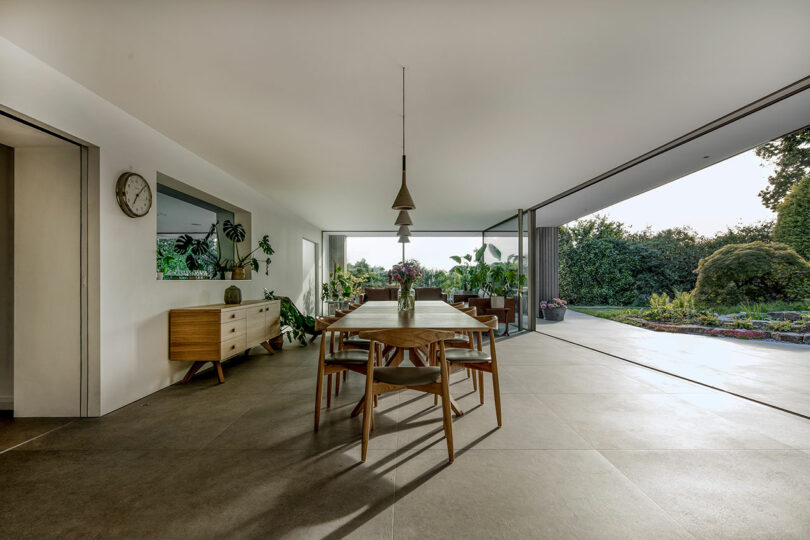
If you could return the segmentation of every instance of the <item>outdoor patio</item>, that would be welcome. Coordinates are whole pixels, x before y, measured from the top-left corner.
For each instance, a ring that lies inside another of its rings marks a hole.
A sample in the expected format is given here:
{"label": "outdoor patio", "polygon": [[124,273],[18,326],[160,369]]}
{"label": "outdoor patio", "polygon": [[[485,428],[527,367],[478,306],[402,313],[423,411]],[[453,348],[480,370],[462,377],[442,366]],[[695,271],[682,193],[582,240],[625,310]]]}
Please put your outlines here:
{"label": "outdoor patio", "polygon": [[568,310],[564,321],[551,323],[539,319],[537,329],[541,333],[568,341],[722,390],[810,417],[810,347],[797,344],[657,332]]}
{"label": "outdoor patio", "polygon": [[[486,377],[486,404],[481,407],[469,381],[457,373],[450,390],[467,413],[453,422],[457,459],[448,465],[439,407],[432,407],[432,398],[408,391],[381,397],[367,463],[360,463],[360,420],[348,414],[363,390],[363,378],[353,374],[330,410],[324,412],[319,433],[311,431],[317,347],[289,347],[273,358],[255,350],[254,356],[226,363],[227,383],[219,385],[210,371],[186,384],[173,386],[101,418],[68,420],[55,430],[0,455],[0,506],[3,510],[2,536],[207,537],[447,538],[452,537],[531,538],[728,538],[751,537],[803,538],[810,529],[810,421],[620,360],[615,357],[541,334],[528,334],[498,342],[505,426],[496,428],[490,381]],[[40,426],[33,420],[6,421],[2,449],[55,428],[54,420]],[[589,323],[570,312],[566,324],[554,326],[556,334]],[[612,330],[612,353],[623,344],[643,342]],[[712,340],[706,351],[715,356],[726,341]],[[677,350],[681,358],[697,358],[696,349]],[[660,337],[649,332],[651,346]],[[598,334],[579,334],[598,341]]]}

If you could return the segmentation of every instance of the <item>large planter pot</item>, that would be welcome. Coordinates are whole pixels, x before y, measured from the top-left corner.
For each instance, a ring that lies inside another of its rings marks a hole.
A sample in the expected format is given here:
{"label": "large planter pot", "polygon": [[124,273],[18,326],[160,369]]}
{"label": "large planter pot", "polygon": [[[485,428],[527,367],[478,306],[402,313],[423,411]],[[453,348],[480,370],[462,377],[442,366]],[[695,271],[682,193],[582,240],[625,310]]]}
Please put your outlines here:
{"label": "large planter pot", "polygon": [[563,321],[567,308],[563,307],[559,307],[557,308],[546,308],[542,309],[544,319],[550,321]]}
{"label": "large planter pot", "polygon": [[490,301],[491,308],[496,309],[503,309],[505,306],[505,296],[491,296]]}

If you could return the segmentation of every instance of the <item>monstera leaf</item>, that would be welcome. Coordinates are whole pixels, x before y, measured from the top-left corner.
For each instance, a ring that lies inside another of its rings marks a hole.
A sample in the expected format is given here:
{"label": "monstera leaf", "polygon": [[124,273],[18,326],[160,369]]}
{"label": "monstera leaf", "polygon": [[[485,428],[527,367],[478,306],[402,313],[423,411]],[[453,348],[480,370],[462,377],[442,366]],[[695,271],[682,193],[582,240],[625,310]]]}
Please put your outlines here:
{"label": "monstera leaf", "polygon": [[246,237],[246,232],[244,227],[240,224],[234,224],[229,220],[225,220],[223,224],[223,230],[225,234],[226,238],[236,243],[240,243],[244,241]]}

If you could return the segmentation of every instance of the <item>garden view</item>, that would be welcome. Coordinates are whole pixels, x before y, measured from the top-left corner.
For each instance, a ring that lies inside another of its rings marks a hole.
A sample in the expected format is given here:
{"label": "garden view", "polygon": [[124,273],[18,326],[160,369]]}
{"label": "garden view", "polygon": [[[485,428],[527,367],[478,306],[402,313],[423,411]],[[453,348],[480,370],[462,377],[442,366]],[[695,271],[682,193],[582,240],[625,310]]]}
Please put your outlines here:
{"label": "garden view", "polygon": [[799,343],[810,330],[810,167],[810,128],[757,148],[756,155],[774,168],[766,187],[758,194],[764,207],[776,212],[776,220],[730,227],[724,232],[708,237],[700,235],[687,226],[656,231],[631,232],[623,223],[598,215],[560,228],[560,292],[578,311],[656,329],[760,338],[772,337]]}

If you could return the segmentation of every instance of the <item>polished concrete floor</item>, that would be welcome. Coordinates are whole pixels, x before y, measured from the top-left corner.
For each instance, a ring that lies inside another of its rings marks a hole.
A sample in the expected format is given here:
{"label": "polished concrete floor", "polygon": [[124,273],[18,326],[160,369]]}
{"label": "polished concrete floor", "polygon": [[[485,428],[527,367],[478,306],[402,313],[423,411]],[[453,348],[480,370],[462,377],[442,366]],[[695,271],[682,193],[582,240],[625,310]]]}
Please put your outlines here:
{"label": "polished concrete floor", "polygon": [[[650,370],[540,334],[529,334],[499,342],[505,426],[497,429],[489,380],[485,405],[480,406],[469,381],[456,374],[452,389],[467,414],[454,420],[457,458],[448,466],[439,410],[429,397],[408,391],[381,398],[367,463],[359,462],[359,420],[347,417],[362,391],[362,378],[354,374],[315,434],[311,429],[316,348],[287,348],[275,358],[261,354],[229,363],[223,386],[205,372],[185,386],[173,386],[102,418],[75,420],[0,455],[0,538],[90,537],[147,538],[640,538],[807,538],[810,531],[810,421]],[[8,440],[13,439],[14,423],[0,424]]]}
{"label": "polished concrete floor", "polygon": [[657,332],[568,310],[564,322],[540,321],[537,328],[539,332],[571,341],[636,362],[778,407],[810,417],[810,346],[768,341],[750,340]]}

